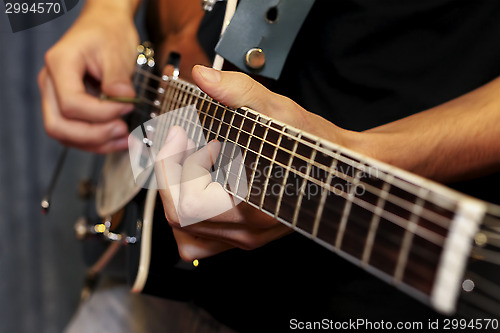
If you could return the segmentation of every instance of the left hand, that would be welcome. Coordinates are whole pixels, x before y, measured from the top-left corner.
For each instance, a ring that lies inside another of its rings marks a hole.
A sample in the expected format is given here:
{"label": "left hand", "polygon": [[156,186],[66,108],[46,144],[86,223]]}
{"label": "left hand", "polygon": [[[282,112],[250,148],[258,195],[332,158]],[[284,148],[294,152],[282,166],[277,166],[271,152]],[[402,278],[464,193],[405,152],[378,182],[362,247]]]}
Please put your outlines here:
{"label": "left hand", "polygon": [[233,197],[227,193],[219,183],[213,182],[209,171],[220,150],[220,142],[214,141],[194,153],[194,143],[189,139],[183,128],[175,126],[170,129],[164,145],[158,155],[155,170],[160,194],[162,199],[167,220],[172,227],[177,242],[180,255],[186,262],[211,256],[234,247],[245,249],[253,249],[261,246],[290,232],[290,229],[263,213],[244,203],[236,206]]}
{"label": "left hand", "polygon": [[[181,127],[173,127],[167,137],[165,144],[158,155],[155,169],[167,220],[173,228],[180,255],[185,260],[189,261],[214,255],[231,248],[253,249],[264,245],[291,232],[290,229],[269,216],[244,203],[235,206],[234,200],[219,183],[213,182],[209,171],[220,151],[220,142],[213,141],[195,153],[194,144]],[[223,72],[196,65],[192,73],[195,83],[210,96],[224,104],[235,108],[245,106],[290,125],[327,138],[339,140],[344,131],[324,119],[305,110],[290,99],[272,92],[245,74],[233,72]]]}

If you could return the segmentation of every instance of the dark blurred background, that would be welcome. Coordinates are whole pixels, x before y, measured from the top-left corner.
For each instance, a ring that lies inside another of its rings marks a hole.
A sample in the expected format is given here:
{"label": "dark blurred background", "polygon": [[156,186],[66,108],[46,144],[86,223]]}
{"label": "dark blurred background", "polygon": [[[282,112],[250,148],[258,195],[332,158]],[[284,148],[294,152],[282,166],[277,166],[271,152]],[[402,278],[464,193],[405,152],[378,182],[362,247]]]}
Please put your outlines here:
{"label": "dark blurred background", "polygon": [[77,307],[84,274],[81,244],[74,237],[73,225],[83,211],[82,202],[77,195],[77,183],[89,175],[91,164],[91,155],[70,149],[67,160],[55,189],[50,213],[44,216],[41,212],[40,202],[48,185],[62,148],[59,143],[47,136],[44,132],[37,81],[37,75],[43,65],[43,57],[48,48],[58,40],[79,14],[83,0],[76,7],[60,17],[31,29],[13,33],[2,2],[0,4],[0,214],[0,332],[61,332],[67,324]]}

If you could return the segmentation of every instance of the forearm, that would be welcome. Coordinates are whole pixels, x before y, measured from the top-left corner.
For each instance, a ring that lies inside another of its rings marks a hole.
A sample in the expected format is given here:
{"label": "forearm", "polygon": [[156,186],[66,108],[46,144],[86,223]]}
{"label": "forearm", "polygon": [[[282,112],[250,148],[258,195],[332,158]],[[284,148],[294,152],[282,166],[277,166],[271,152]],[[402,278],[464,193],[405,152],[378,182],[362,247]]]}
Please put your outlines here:
{"label": "forearm", "polygon": [[444,182],[448,182],[473,178],[500,169],[500,77],[489,83],[465,95],[433,108],[391,123],[358,134],[352,135],[349,142],[352,148],[383,161],[429,178]]}

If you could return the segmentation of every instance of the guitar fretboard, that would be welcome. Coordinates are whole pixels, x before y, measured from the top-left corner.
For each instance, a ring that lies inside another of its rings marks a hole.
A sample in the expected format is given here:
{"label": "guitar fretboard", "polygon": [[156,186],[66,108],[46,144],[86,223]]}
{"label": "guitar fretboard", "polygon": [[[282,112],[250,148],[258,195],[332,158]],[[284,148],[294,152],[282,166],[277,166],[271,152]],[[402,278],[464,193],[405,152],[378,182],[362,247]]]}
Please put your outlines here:
{"label": "guitar fretboard", "polygon": [[[216,162],[214,180],[222,184],[227,192],[274,217],[283,223],[311,238],[327,248],[339,254],[428,303],[436,288],[436,279],[442,279],[438,268],[450,251],[446,251],[447,242],[462,199],[460,195],[439,185],[369,158],[245,108],[231,109],[212,99],[192,84],[168,77],[158,78],[140,70],[135,82],[142,102],[138,107],[158,115],[193,104],[197,111],[197,120],[190,116],[173,117],[167,126],[182,126],[192,139],[203,134],[207,141],[218,140],[222,145],[220,157]],[[246,177],[244,191],[229,184],[241,184],[241,177]],[[241,154],[241,163],[233,163],[237,154]],[[196,124],[201,124],[202,132],[196,131]]]}

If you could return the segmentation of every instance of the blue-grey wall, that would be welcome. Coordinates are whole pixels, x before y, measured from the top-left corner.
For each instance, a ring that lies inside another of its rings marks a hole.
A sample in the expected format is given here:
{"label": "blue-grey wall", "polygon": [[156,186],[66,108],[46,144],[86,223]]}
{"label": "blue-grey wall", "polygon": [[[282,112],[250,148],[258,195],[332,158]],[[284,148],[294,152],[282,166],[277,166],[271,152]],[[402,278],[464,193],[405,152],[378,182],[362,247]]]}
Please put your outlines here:
{"label": "blue-grey wall", "polygon": [[90,155],[73,150],[68,154],[68,160],[54,193],[52,210],[48,216],[42,216],[39,203],[48,184],[59,153],[63,147],[44,133],[37,80],[37,76],[43,64],[43,55],[50,46],[56,42],[77,16],[81,8],[82,3],[65,15],[40,26],[12,34],[2,1],[0,5],[0,200],[0,332],[61,332],[77,307],[84,269],[81,248],[73,233],[73,224],[82,211],[82,204],[77,195],[77,182],[87,175],[90,168]]}

